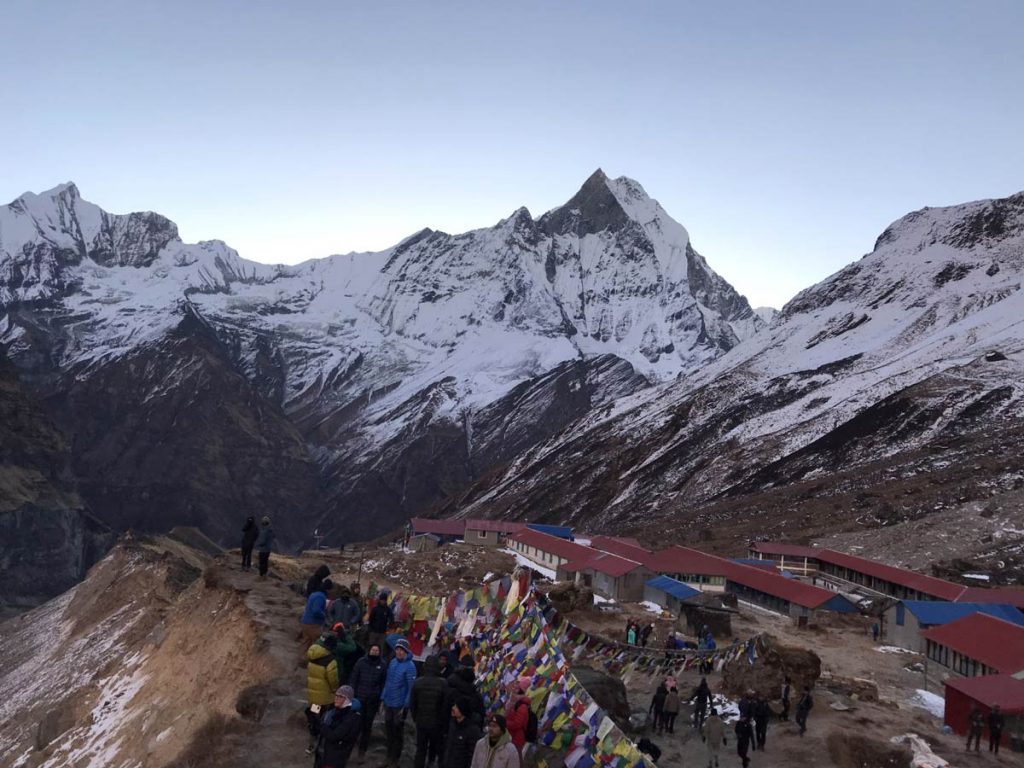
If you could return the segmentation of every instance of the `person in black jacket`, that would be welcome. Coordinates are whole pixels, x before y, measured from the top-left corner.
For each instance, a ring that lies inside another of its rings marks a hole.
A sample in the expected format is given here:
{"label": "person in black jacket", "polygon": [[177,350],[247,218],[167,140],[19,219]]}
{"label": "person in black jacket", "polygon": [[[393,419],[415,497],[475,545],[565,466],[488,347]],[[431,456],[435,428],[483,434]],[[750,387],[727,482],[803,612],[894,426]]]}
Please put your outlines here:
{"label": "person in black jacket", "polygon": [[755,739],[756,749],[762,751],[765,749],[768,724],[772,713],[768,702],[764,695],[758,693],[753,703],[752,714],[754,725]]}
{"label": "person in black jacket", "polygon": [[699,731],[702,727],[712,695],[706,677],[701,677],[699,685],[690,696],[688,701],[695,704],[693,719],[693,727]]}
{"label": "person in black jacket", "polygon": [[359,741],[359,759],[364,757],[368,747],[373,723],[379,708],[388,665],[381,656],[381,647],[375,644],[369,647],[367,655],[362,657],[355,663],[350,681],[356,697],[361,705],[361,733]]}
{"label": "person in black jacket", "polygon": [[467,710],[471,711],[474,706],[472,700],[464,696],[459,696],[451,709],[451,722],[445,742],[446,746],[444,759],[441,768],[470,768],[477,741],[482,738],[482,729],[475,721],[468,716]]}
{"label": "person in black jacket", "polygon": [[987,722],[989,730],[989,750],[998,756],[1001,738],[1005,723],[1005,719],[1002,713],[999,705],[994,705],[987,718]]}
{"label": "person in black jacket", "polygon": [[316,752],[316,768],[346,768],[350,754],[358,739],[361,726],[360,715],[352,710],[353,690],[350,686],[340,686],[335,692],[334,707],[326,712],[322,718]]}
{"label": "person in black jacket", "polygon": [[737,722],[735,726],[735,733],[737,737],[737,754],[741,759],[743,768],[747,768],[750,763],[748,752],[750,745],[754,735],[749,718],[743,715]]}
{"label": "person in black jacket", "polygon": [[464,697],[467,708],[462,710],[463,714],[475,723],[482,731],[486,709],[483,698],[476,688],[474,671],[471,667],[459,666],[447,680],[448,689],[446,701],[446,712],[450,712],[452,708],[460,697]]}
{"label": "person in black jacket", "polygon": [[445,709],[448,687],[443,679],[439,676],[439,664],[436,656],[430,656],[424,662],[422,675],[415,680],[411,689],[410,713],[416,728],[416,750],[414,760],[414,768],[423,768],[428,762],[432,763],[437,760],[442,739],[442,730],[448,726],[449,714]]}
{"label": "person in black jacket", "polygon": [[367,622],[369,634],[368,639],[368,644],[378,644],[383,650],[387,648],[385,641],[388,630],[394,622],[394,614],[387,602],[387,592],[380,592],[374,607],[370,610]]}
{"label": "person in black jacket", "polygon": [[668,692],[663,680],[653,694],[651,703],[649,707],[649,712],[653,717],[654,725],[657,733],[662,733],[664,724],[664,707]]}
{"label": "person in black jacket", "polygon": [[786,676],[783,683],[781,695],[781,700],[782,710],[780,716],[780,720],[788,722],[789,716],[791,693],[791,679],[787,676]]}
{"label": "person in black jacket", "polygon": [[806,731],[806,725],[810,710],[813,706],[813,700],[809,686],[804,686],[804,690],[797,704],[795,719],[799,729],[800,736],[804,735]]}
{"label": "person in black jacket", "polygon": [[451,663],[451,656],[448,650],[443,650],[438,653],[439,673],[440,677],[445,680],[453,673],[453,667]]}
{"label": "person in black jacket", "polygon": [[330,569],[326,564],[322,564],[318,568],[308,580],[307,583],[304,596],[307,598],[315,592],[323,591],[323,586],[325,581],[330,574]]}
{"label": "person in black jacket", "polygon": [[242,556],[242,570],[247,571],[251,570],[252,564],[252,553],[259,531],[253,516],[249,516],[243,526],[242,531],[241,556]]}

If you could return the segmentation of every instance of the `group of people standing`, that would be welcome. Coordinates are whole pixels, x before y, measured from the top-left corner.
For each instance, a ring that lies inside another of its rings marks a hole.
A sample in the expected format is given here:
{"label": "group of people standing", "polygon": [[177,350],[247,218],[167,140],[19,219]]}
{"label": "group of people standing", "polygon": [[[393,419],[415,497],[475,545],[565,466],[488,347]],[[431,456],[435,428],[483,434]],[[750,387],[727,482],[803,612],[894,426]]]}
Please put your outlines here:
{"label": "group of people standing", "polygon": [[249,516],[243,526],[241,551],[242,559],[242,570],[249,571],[252,567],[252,555],[255,548],[258,554],[258,571],[260,578],[266,578],[269,568],[269,560],[275,540],[275,535],[269,516],[264,516],[258,526],[254,517]]}
{"label": "group of people standing", "polygon": [[968,736],[966,750],[970,752],[973,741],[975,751],[980,752],[980,741],[986,725],[989,732],[988,750],[998,756],[1001,739],[1005,724],[1005,718],[999,705],[994,705],[986,718],[977,706],[972,706],[968,719]]}
{"label": "group of people standing", "polygon": [[653,622],[645,624],[641,627],[640,623],[635,619],[628,619],[626,627],[625,636],[627,645],[639,646],[646,648],[650,640],[655,629],[655,625]]}
{"label": "group of people standing", "polygon": [[[476,685],[473,652],[466,641],[424,659],[419,673],[407,640],[398,632],[386,590],[378,594],[374,607],[366,613],[359,598],[357,583],[341,589],[336,599],[327,566],[321,566],[308,581],[306,606],[300,621],[301,637],[310,641],[306,651],[309,743],[307,753],[314,756],[314,768],[345,768],[354,750],[362,761],[370,744],[374,721],[383,709],[387,761],[380,768],[397,768],[404,749],[406,722],[411,719],[416,729],[414,768],[520,768],[529,763],[537,737],[537,721],[528,696],[531,678],[520,678],[513,683],[505,712],[488,716],[483,698]],[[356,642],[357,633],[366,647]]]}

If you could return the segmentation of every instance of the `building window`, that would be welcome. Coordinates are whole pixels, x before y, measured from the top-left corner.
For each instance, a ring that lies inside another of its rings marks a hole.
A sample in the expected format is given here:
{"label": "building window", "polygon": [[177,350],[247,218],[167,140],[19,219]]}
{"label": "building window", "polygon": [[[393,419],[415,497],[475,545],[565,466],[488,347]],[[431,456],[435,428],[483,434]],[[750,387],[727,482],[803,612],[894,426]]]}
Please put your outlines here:
{"label": "building window", "polygon": [[896,622],[897,626],[905,626],[905,606],[902,604],[898,604],[896,607]]}
{"label": "building window", "polygon": [[487,538],[487,532],[483,531],[484,530],[481,530],[477,531],[478,538],[483,539]]}

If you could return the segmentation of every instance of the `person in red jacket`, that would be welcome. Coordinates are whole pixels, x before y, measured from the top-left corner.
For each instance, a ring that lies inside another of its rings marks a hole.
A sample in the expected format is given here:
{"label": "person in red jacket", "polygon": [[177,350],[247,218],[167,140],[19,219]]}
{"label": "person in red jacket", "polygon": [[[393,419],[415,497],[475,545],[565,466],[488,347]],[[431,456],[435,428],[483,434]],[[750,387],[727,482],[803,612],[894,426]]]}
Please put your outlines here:
{"label": "person in red jacket", "polygon": [[511,740],[518,752],[522,755],[524,746],[527,742],[527,733],[530,711],[530,701],[527,695],[532,679],[529,675],[517,679],[513,686],[513,691],[506,714],[506,720],[507,730]]}

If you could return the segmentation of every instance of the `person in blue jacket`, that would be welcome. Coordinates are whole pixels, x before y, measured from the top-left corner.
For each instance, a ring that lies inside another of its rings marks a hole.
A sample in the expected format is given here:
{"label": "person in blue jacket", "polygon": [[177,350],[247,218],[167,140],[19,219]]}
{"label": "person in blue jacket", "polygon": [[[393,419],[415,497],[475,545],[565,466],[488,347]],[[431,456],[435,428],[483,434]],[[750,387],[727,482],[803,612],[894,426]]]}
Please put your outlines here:
{"label": "person in blue jacket", "polygon": [[405,721],[411,704],[412,685],[416,678],[416,671],[408,643],[405,639],[401,639],[395,644],[394,655],[389,664],[381,697],[385,715],[388,764],[390,768],[398,768],[403,746]]}
{"label": "person in blue jacket", "polygon": [[300,620],[301,637],[303,642],[303,654],[318,639],[322,631],[326,615],[327,601],[327,595],[333,585],[330,579],[325,579],[319,590],[311,593],[307,599],[306,605]]}

